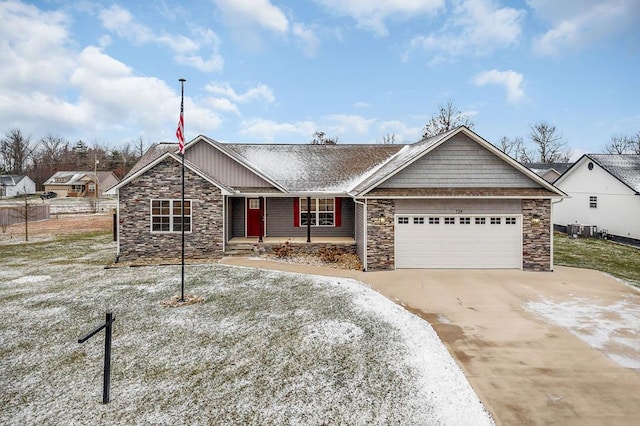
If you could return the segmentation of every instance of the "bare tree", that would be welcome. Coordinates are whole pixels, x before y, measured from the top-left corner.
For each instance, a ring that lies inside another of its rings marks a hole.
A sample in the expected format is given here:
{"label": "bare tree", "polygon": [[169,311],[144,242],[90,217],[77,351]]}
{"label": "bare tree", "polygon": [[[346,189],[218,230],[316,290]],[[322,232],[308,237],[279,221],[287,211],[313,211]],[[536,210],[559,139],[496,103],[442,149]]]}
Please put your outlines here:
{"label": "bare tree", "polygon": [[604,148],[604,152],[610,154],[623,154],[627,153],[629,149],[630,141],[627,136],[612,136],[609,143]]}
{"label": "bare tree", "polygon": [[513,139],[503,136],[498,144],[498,148],[502,150],[506,154],[510,156],[518,161],[526,163],[531,162],[534,156],[530,148],[527,147],[524,142],[522,137],[517,137]]}
{"label": "bare tree", "polygon": [[317,131],[313,133],[313,137],[310,143],[310,144],[315,145],[334,145],[338,144],[338,137],[332,138],[327,137],[325,133],[321,131]]}
{"label": "bare tree", "polygon": [[381,140],[377,140],[377,143],[380,144],[386,145],[395,144],[396,135],[392,133],[388,134],[385,134],[382,138]]}
{"label": "bare tree", "polygon": [[546,163],[559,162],[563,156],[563,152],[566,148],[566,144],[563,140],[562,135],[558,134],[555,126],[543,121],[542,121],[530,126],[530,132],[529,137],[531,141],[536,147],[539,157],[540,162]]}
{"label": "bare tree", "polygon": [[28,241],[28,228],[29,220],[34,216],[36,209],[36,205],[30,202],[29,194],[23,193],[18,193],[17,197],[22,199],[19,204],[13,207],[13,210],[19,218],[24,220],[25,232],[25,241]]}
{"label": "bare tree", "polygon": [[138,159],[142,157],[144,153],[146,148],[145,149],[144,142],[142,136],[141,136],[134,142],[135,148],[134,147],[135,155]]}
{"label": "bare tree", "polygon": [[438,105],[439,110],[437,114],[431,117],[423,129],[423,138],[432,137],[463,125],[471,129],[475,126],[470,117],[456,108],[450,99],[445,105]]}
{"label": "bare tree", "polygon": [[28,166],[28,161],[33,151],[31,147],[30,137],[23,135],[20,129],[11,129],[0,142],[0,168],[2,168],[11,174],[21,174],[25,173]]}

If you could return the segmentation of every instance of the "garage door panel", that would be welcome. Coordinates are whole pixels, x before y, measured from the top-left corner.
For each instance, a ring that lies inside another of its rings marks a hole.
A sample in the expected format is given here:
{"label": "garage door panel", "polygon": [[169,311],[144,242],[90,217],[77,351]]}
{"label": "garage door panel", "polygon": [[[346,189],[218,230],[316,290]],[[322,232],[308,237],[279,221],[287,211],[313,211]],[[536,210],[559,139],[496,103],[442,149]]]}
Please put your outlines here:
{"label": "garage door panel", "polygon": [[[444,224],[444,216],[439,216],[439,224],[429,224],[429,217],[437,217],[433,215],[400,215],[406,222],[396,221],[396,268],[405,268],[521,268],[522,249],[521,224],[521,216],[503,216],[497,215],[477,216],[464,216],[470,223],[460,223],[460,217],[446,216],[451,223]],[[476,218],[482,218],[484,223],[476,222]],[[423,223],[414,223],[414,218],[424,218],[415,220]]]}

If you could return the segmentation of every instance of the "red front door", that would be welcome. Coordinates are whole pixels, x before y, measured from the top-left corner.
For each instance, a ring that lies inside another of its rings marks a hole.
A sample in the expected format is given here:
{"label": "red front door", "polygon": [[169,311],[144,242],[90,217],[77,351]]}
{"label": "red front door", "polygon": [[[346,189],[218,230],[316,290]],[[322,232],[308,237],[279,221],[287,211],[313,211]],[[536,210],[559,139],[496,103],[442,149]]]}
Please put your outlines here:
{"label": "red front door", "polygon": [[246,233],[247,237],[256,237],[260,236],[260,227],[261,217],[260,202],[259,198],[247,198],[246,211],[247,222],[246,229]]}

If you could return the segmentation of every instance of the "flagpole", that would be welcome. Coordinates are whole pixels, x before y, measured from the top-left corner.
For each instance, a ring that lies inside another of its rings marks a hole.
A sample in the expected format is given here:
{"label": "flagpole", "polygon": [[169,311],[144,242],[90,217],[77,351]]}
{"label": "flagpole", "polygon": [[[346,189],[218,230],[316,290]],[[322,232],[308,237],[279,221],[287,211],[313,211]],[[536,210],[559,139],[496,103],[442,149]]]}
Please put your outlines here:
{"label": "flagpole", "polygon": [[181,268],[181,296],[180,301],[184,303],[184,289],[185,267],[185,224],[184,222],[185,218],[184,214],[185,196],[185,179],[184,175],[185,167],[184,138],[184,121],[183,117],[184,107],[184,84],[186,80],[184,78],[180,78],[179,80],[181,84],[181,100],[180,123],[182,128],[181,135],[181,139],[182,145],[181,149],[182,161],[181,173],[182,177],[182,187],[181,192],[182,196],[181,203],[181,235],[182,245]]}

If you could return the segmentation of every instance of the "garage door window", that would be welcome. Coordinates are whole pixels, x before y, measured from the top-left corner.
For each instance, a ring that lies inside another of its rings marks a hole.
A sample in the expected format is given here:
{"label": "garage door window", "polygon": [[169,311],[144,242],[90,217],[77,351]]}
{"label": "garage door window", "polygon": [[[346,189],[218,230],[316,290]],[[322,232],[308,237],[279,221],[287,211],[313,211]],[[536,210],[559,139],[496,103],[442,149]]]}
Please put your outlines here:
{"label": "garage door window", "polygon": [[459,219],[459,223],[462,224],[470,224],[471,222],[471,218],[469,217],[460,217]]}
{"label": "garage door window", "polygon": [[455,218],[453,217],[445,217],[444,219],[444,223],[447,224],[455,224]]}
{"label": "garage door window", "polygon": [[414,217],[413,219],[413,223],[416,224],[424,224],[424,217]]}
{"label": "garage door window", "polygon": [[486,218],[484,217],[476,217],[475,220],[475,224],[478,225],[482,225],[486,224]]}
{"label": "garage door window", "polygon": [[501,218],[497,217],[491,217],[490,219],[490,223],[493,225],[497,225],[501,224]]}
{"label": "garage door window", "polygon": [[398,224],[408,224],[409,222],[409,218],[407,217],[398,217]]}
{"label": "garage door window", "polygon": [[514,217],[509,217],[505,218],[505,223],[508,225],[515,225],[516,223],[516,218]]}
{"label": "garage door window", "polygon": [[440,222],[440,218],[438,217],[429,217],[429,224],[439,224]]}

